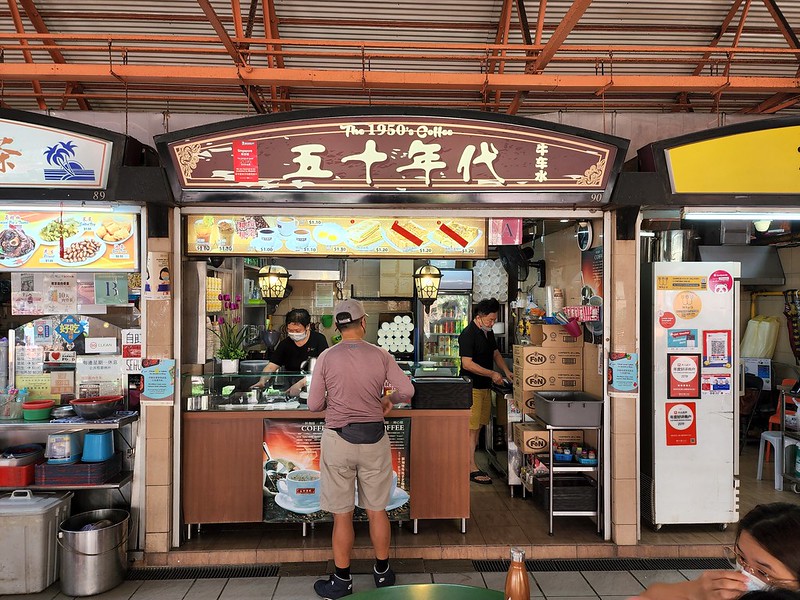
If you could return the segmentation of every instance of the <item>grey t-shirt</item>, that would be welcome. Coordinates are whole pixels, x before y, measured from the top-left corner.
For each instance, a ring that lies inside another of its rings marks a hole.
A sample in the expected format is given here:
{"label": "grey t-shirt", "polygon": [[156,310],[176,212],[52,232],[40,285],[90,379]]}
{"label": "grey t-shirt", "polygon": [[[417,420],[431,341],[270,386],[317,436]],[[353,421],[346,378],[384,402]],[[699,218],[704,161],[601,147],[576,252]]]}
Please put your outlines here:
{"label": "grey t-shirt", "polygon": [[399,367],[393,358],[386,350],[362,340],[343,341],[324,351],[316,362],[309,391],[308,404],[309,411],[326,411],[326,427],[337,428],[353,423],[383,421],[382,400],[384,382],[387,381],[397,390],[389,396],[393,403],[408,402],[415,392],[410,379]]}

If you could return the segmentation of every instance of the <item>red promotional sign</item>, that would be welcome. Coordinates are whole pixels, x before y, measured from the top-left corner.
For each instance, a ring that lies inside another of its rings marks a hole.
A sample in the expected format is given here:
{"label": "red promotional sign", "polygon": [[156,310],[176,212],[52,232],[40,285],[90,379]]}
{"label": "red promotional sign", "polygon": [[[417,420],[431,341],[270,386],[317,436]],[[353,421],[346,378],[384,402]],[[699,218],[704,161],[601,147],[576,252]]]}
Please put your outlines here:
{"label": "red promotional sign", "polygon": [[234,182],[259,182],[258,150],[256,142],[251,140],[233,140],[233,158]]}
{"label": "red promotional sign", "polygon": [[692,402],[686,402],[684,403],[668,403],[665,405],[666,413],[666,446],[678,446],[697,445],[696,422],[696,403]]}
{"label": "red promotional sign", "polygon": [[685,398],[700,399],[700,356],[695,354],[667,354],[668,366],[668,392],[667,397],[671,399],[676,398]]}

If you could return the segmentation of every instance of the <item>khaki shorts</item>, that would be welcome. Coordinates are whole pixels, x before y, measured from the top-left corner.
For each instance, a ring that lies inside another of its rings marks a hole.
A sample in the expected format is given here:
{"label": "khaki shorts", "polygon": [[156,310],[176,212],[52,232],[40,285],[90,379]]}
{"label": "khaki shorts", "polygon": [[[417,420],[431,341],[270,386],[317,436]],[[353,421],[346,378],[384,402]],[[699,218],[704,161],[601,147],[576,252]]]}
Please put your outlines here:
{"label": "khaki shorts", "polygon": [[490,416],[492,403],[492,389],[472,389],[472,405],[470,410],[469,427],[470,430],[476,430],[480,429],[482,425],[488,425]]}
{"label": "khaki shorts", "polygon": [[321,480],[321,492],[320,505],[322,509],[335,514],[354,511],[356,483],[358,487],[359,505],[364,509],[376,511],[384,510],[388,504],[392,490],[393,476],[390,441],[388,434],[374,444],[352,444],[344,440],[334,431],[326,428],[322,433],[320,462]]}

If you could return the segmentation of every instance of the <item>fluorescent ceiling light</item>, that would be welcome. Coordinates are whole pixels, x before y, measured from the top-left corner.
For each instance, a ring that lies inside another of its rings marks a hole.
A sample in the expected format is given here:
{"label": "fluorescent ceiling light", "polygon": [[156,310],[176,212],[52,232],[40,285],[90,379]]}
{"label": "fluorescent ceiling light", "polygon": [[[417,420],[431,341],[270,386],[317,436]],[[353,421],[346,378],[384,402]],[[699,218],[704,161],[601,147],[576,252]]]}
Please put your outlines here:
{"label": "fluorescent ceiling light", "polygon": [[687,220],[744,220],[749,221],[772,220],[800,220],[800,210],[785,209],[779,208],[773,209],[765,208],[758,212],[751,210],[739,210],[733,209],[727,210],[721,209],[697,208],[685,207],[683,213],[683,218]]}
{"label": "fluorescent ceiling light", "polygon": [[651,231],[646,231],[642,230],[639,234],[640,237],[655,237],[655,233]]}

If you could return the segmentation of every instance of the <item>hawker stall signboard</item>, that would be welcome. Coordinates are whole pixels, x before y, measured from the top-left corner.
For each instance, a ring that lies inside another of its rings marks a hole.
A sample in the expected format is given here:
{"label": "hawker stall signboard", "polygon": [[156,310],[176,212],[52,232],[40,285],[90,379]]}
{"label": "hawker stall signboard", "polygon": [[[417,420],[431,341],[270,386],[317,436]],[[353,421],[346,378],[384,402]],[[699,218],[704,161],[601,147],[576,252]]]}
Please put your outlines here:
{"label": "hawker stall signboard", "polygon": [[190,215],[187,224],[187,253],[199,255],[225,254],[234,255],[342,255],[353,257],[457,257],[484,258],[487,252],[486,220],[473,218],[446,219],[411,217],[400,218],[384,217],[324,217],[201,215]]}
{"label": "hawker stall signboard", "polygon": [[54,188],[106,189],[108,183],[112,142],[71,131],[0,118],[0,187],[28,188],[33,187]]}
{"label": "hawker stall signboard", "polygon": [[136,214],[126,213],[37,211],[20,209],[12,211],[0,211],[0,271],[16,270],[21,271],[74,271],[83,270],[96,272],[113,271],[135,271],[138,267],[138,235]]}
{"label": "hawker stall signboard", "polygon": [[[605,204],[628,145],[627,140],[557,124],[509,116],[420,109],[378,109],[307,111],[302,115],[253,117],[155,137],[177,195],[188,199],[196,191],[224,191],[236,194],[237,201],[261,192],[271,192],[267,201],[298,201],[297,192],[390,192],[404,197],[399,202],[437,203],[449,201],[429,194],[462,192],[494,195],[492,200],[464,197],[467,202],[513,202],[503,193],[558,192],[566,195],[528,201],[558,204],[581,202]],[[378,197],[355,200],[342,193],[338,202],[392,202]],[[306,194],[303,201],[315,201]]]}

